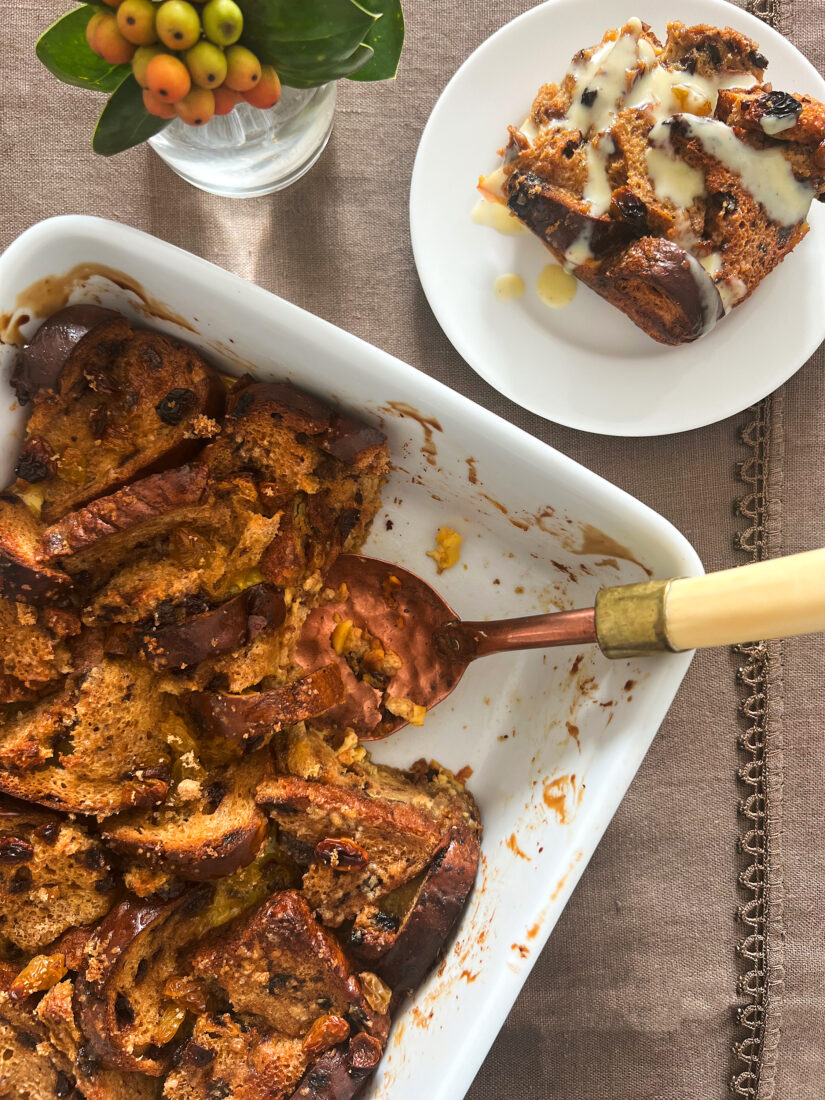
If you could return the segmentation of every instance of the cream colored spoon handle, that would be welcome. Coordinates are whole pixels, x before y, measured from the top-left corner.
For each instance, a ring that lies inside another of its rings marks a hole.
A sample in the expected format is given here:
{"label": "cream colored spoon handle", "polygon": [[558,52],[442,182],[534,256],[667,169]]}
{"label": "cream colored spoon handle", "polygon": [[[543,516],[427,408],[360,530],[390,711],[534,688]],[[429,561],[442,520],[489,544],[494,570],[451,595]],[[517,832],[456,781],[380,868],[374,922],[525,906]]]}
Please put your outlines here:
{"label": "cream colored spoon handle", "polygon": [[696,577],[623,586],[600,590],[596,603],[596,631],[600,647],[610,657],[630,656],[665,650],[680,651],[812,633],[825,630],[825,548]]}

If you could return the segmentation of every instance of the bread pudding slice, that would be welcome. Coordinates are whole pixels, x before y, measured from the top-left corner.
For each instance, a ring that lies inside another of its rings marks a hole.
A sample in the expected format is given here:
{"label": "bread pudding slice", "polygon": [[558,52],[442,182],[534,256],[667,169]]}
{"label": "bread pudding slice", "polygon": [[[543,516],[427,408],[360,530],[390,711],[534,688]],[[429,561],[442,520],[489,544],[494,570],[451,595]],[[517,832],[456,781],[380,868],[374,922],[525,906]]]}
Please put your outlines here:
{"label": "bread pudding slice", "polygon": [[607,31],[600,44],[579,51],[562,82],[542,87],[524,124],[510,127],[502,167],[480,184],[484,197],[502,203],[543,241],[560,264],[624,313],[655,340],[674,345],[698,339],[745,299],[805,236],[810,202],[825,195],[825,107],[808,97],[776,91],[763,78],[768,63],[755,42],[733,29],[670,22],[664,46],[645,23],[633,18],[619,29]]}
{"label": "bread pudding slice", "polygon": [[219,428],[215,420],[223,409],[225,389],[220,379],[193,348],[157,332],[133,329],[124,318],[107,310],[89,319],[89,307],[70,307],[44,322],[31,345],[22,351],[13,377],[21,402],[31,401],[32,408],[18,465],[14,490],[39,504],[43,520],[50,523],[91,500],[157,470],[179,465],[194,455]]}

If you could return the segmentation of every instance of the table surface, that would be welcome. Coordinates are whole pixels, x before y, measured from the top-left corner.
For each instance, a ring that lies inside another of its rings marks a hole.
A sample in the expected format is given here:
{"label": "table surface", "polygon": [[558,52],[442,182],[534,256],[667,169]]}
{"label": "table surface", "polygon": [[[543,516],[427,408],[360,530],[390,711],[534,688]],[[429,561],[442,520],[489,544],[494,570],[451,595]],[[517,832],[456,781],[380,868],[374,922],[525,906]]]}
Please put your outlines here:
{"label": "table surface", "polygon": [[[733,1077],[736,1095],[820,1100],[825,1092],[825,905],[825,845],[821,842],[825,757],[820,744],[823,644],[821,636],[738,653],[721,651],[698,654],[664,725],[468,1096],[475,1100],[517,1095],[525,1100],[694,1100],[726,1097]],[[93,156],[88,145],[99,103],[93,94],[59,86],[33,58],[34,39],[68,4],[5,4],[0,25],[0,249],[39,219],[59,213],[94,213],[141,228],[234,271],[403,358],[521,426],[641,498],[686,533],[710,570],[825,545],[823,440],[823,349],[782,390],[757,408],[702,430],[660,439],[605,439],[560,428],[524,412],[485,385],[455,353],[433,318],[417,280],[409,240],[407,204],[411,167],[420,132],[444,84],[470,52],[501,24],[533,5],[527,0],[406,0],[408,37],[398,81],[374,86],[341,82],[334,135],[322,159],[300,185],[276,196],[242,202],[208,196],[179,181],[146,146],[107,161]],[[823,0],[742,0],[791,38],[821,70],[825,62]]]}

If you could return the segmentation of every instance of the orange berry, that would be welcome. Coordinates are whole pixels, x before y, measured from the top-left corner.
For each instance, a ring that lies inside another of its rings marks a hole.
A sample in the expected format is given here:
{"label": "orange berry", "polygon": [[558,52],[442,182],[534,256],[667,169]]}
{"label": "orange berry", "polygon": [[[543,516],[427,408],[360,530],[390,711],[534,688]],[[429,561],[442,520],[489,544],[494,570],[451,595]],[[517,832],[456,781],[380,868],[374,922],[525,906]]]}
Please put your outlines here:
{"label": "orange berry", "polygon": [[161,47],[153,45],[152,46],[138,47],[132,60],[132,71],[135,79],[141,88],[146,89],[148,86],[146,72],[149,61],[156,56],[165,52]]}
{"label": "orange berry", "polygon": [[175,111],[179,118],[188,125],[197,126],[203,125],[211,119],[215,112],[215,101],[213,93],[207,89],[195,87],[181,100],[175,106]]}
{"label": "orange berry", "polygon": [[151,114],[159,118],[168,119],[175,117],[175,107],[172,103],[167,103],[152,94],[148,89],[144,89],[142,94],[145,108]]}
{"label": "orange berry", "polygon": [[116,9],[120,4],[123,0],[102,0],[108,6]]}
{"label": "orange berry", "polygon": [[93,39],[100,22],[107,13],[96,10],[90,18],[87,24],[85,34],[87,42],[92,49],[94,49]]}
{"label": "orange berry", "polygon": [[182,99],[190,90],[191,82],[188,70],[181,60],[168,53],[161,53],[151,59],[146,68],[146,79],[148,88],[155,96],[168,103],[175,103]]}
{"label": "orange berry", "polygon": [[232,45],[226,50],[227,72],[224,82],[232,89],[241,92],[245,92],[253,88],[258,82],[261,76],[261,65],[257,57],[248,48],[238,45]]}
{"label": "orange berry", "polygon": [[229,88],[224,84],[213,90],[213,94],[215,101],[215,115],[228,115],[242,99],[241,94]]}
{"label": "orange berry", "polygon": [[130,62],[135,52],[136,47],[125,39],[118,29],[115,14],[106,12],[101,14],[101,18],[98,22],[91,40],[92,49],[101,57],[110,64],[116,65]]}
{"label": "orange berry", "polygon": [[261,71],[261,76],[257,84],[251,89],[243,93],[243,98],[253,106],[262,109],[268,109],[277,104],[281,96],[281,85],[280,80],[274,68],[268,65],[263,65]]}
{"label": "orange berry", "polygon": [[138,46],[147,46],[157,41],[157,34],[155,24],[155,6],[151,0],[123,0],[117,10],[116,18],[118,27],[122,35],[129,41]]}

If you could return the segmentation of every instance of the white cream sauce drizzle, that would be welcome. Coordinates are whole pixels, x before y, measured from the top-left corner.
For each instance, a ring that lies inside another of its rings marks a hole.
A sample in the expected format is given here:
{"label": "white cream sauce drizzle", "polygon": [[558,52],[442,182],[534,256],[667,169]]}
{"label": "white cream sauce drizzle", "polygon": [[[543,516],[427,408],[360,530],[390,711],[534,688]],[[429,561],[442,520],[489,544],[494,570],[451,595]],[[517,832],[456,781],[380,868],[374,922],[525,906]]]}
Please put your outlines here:
{"label": "white cream sauce drizzle", "polygon": [[514,216],[506,206],[498,202],[488,201],[481,199],[475,206],[471,215],[473,221],[480,225],[492,228],[504,235],[515,235],[526,231],[525,225]]}
{"label": "white cream sauce drizzle", "polygon": [[656,195],[660,199],[683,209],[690,207],[697,199],[705,194],[705,182],[703,173],[687,164],[670,149],[651,145],[645,152],[647,170]]}
{"label": "white cream sauce drizzle", "polygon": [[718,318],[718,303],[721,296],[713,280],[700,262],[691,253],[686,252],[689,269],[700,295],[703,321],[702,331],[700,335],[704,335],[714,327]]}
{"label": "white cream sauce drizzle", "polygon": [[[780,150],[776,149],[759,150],[743,144],[726,124],[717,120],[685,114],[677,116],[692,138],[697,139],[709,154],[740,176],[744,188],[763,206],[771,219],[786,227],[804,220],[813,198],[813,189],[797,180]],[[651,132],[651,141],[659,147],[666,141],[669,130],[667,122],[659,122]]]}
{"label": "white cream sauce drizzle", "polygon": [[780,117],[769,115],[764,115],[759,120],[760,126],[764,133],[770,136],[774,136],[791,128],[797,123],[797,116]]}
{"label": "white cream sauce drizzle", "polygon": [[519,275],[515,273],[505,273],[497,277],[494,283],[494,291],[496,298],[502,301],[510,301],[522,298],[526,290],[526,285],[524,279]]}

